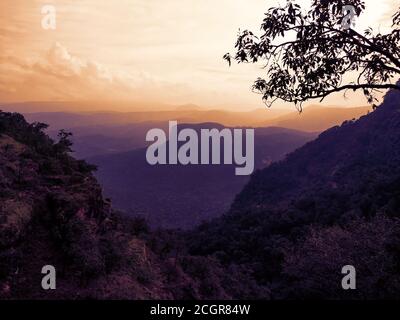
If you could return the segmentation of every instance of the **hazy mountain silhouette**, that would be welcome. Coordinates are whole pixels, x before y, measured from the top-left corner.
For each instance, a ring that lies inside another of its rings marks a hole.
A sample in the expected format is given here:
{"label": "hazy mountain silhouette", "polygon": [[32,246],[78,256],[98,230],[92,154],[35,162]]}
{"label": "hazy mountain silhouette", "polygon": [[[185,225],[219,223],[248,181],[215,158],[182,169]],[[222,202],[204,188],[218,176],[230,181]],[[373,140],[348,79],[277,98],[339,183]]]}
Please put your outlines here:
{"label": "hazy mountain silhouette", "polygon": [[[123,112],[112,112],[108,111],[98,112],[78,112],[74,111],[64,112],[53,110],[53,112],[40,112],[41,109],[40,104],[35,104],[30,111],[26,111],[24,115],[29,122],[38,121],[50,124],[50,130],[57,130],[62,128],[71,130],[77,127],[110,126],[120,126],[148,122],[166,122],[172,120],[176,120],[182,123],[197,123],[212,122],[219,123],[226,126],[279,127],[294,129],[311,132],[322,131],[339,124],[346,120],[357,118],[368,113],[371,107],[360,107],[352,108],[317,106],[307,106],[301,114],[295,110],[285,109],[267,109],[263,108],[247,111],[235,112],[222,109],[207,109],[196,106],[188,105],[177,107],[171,110],[157,110],[149,108],[145,111]],[[20,107],[13,105],[1,106],[2,110],[19,111]],[[48,108],[43,107],[46,111]]]}
{"label": "hazy mountain silhouette", "polygon": [[368,113],[369,108],[365,107],[358,108],[308,107],[300,114],[296,111],[287,112],[282,116],[282,111],[278,111],[262,109],[245,112],[232,112],[221,110],[204,110],[197,106],[185,105],[171,111],[149,112],[132,112],[128,113],[114,112],[80,113],[58,112],[50,112],[28,113],[24,115],[29,122],[39,121],[50,125],[48,132],[51,137],[55,137],[60,129],[65,129],[74,133],[73,137],[75,156],[83,158],[104,154],[123,152],[147,146],[145,139],[147,131],[156,127],[167,129],[169,120],[176,120],[180,123],[194,123],[214,122],[229,126],[245,126],[289,128],[309,132],[319,132],[350,119],[357,118]]}
{"label": "hazy mountain silhouette", "polygon": [[[104,188],[106,195],[110,197],[116,207],[128,212],[141,213],[146,217],[152,226],[175,228],[188,228],[219,215],[228,209],[235,196],[247,182],[249,178],[235,175],[234,165],[198,165],[188,166],[176,165],[150,166],[146,160],[146,148],[123,153],[104,155],[88,158],[88,161],[99,166],[97,176]],[[265,167],[277,160],[282,159],[284,155],[314,138],[317,135],[293,130],[278,128],[260,128],[256,130],[255,147],[255,163],[257,168]],[[221,130],[223,126],[209,123],[194,125],[179,125],[180,128],[189,127],[198,130],[202,128],[216,128]]]}

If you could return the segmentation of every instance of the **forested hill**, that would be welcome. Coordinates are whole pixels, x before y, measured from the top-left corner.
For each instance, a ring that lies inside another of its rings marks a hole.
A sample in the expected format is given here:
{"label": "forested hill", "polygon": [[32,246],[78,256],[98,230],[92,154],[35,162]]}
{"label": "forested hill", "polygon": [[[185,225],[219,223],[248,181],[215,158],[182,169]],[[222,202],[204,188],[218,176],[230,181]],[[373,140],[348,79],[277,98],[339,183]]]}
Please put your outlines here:
{"label": "forested hill", "polygon": [[400,147],[400,92],[393,91],[388,93],[383,104],[374,112],[355,121],[347,121],[322,133],[319,138],[289,155],[284,161],[279,162],[264,170],[258,171],[252,178],[250,182],[237,198],[233,206],[233,211],[254,210],[270,207],[275,207],[281,203],[286,204],[288,200],[310,193],[325,191],[344,193],[360,191],[361,185],[365,188],[376,183],[380,179],[394,179],[399,171]]}
{"label": "forested hill", "polygon": [[[319,138],[292,153],[284,160],[254,174],[244,190],[237,196],[230,212],[218,221],[202,226],[191,238],[192,254],[214,254],[227,264],[234,262],[250,268],[258,282],[272,288],[272,297],[281,298],[293,297],[302,298],[355,298],[368,297],[373,298],[386,297],[399,298],[400,280],[398,271],[400,258],[400,173],[400,93],[393,90],[387,94],[383,104],[375,111],[357,121],[348,121],[321,134]],[[358,269],[358,291],[345,292],[341,287],[341,268],[345,265],[353,265]]]}

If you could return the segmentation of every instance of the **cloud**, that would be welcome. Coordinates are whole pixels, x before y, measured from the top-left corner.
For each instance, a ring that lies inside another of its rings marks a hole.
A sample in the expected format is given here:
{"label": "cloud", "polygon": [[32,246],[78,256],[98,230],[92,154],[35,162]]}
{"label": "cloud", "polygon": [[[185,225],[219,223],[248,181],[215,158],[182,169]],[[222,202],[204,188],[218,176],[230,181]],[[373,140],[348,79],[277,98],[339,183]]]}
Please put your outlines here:
{"label": "cloud", "polygon": [[89,101],[87,100],[126,101],[132,100],[139,101],[153,101],[156,94],[157,100],[168,99],[175,99],[177,95],[185,95],[189,89],[183,85],[160,81],[143,72],[133,73],[116,72],[95,61],[85,60],[71,54],[68,49],[59,43],[55,43],[51,48],[35,61],[29,61],[11,56],[0,57],[0,101],[34,101],[67,100]]}

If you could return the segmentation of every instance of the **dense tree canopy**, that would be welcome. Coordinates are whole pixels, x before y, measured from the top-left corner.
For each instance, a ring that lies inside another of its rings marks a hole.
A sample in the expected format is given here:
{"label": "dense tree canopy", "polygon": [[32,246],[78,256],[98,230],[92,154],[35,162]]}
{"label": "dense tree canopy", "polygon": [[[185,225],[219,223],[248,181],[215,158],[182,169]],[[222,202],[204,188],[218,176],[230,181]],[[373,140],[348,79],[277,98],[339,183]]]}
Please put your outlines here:
{"label": "dense tree canopy", "polygon": [[393,16],[391,32],[386,34],[377,32],[370,28],[361,33],[353,29],[351,24],[348,29],[343,27],[343,21],[348,18],[348,5],[352,6],[355,20],[364,12],[365,6],[363,0],[313,0],[311,8],[307,13],[294,1],[287,1],[286,6],[270,8],[267,12],[261,26],[262,34],[259,38],[249,30],[239,32],[235,55],[227,54],[223,57],[231,64],[233,59],[240,63],[252,63],[263,62],[267,77],[257,79],[252,87],[254,91],[261,94],[265,103],[269,106],[278,99],[295,104],[301,109],[302,102],[316,98],[322,100],[332,93],[350,90],[362,90],[369,103],[373,103],[376,99],[374,94],[379,90],[400,88],[396,82],[400,77],[400,8]]}

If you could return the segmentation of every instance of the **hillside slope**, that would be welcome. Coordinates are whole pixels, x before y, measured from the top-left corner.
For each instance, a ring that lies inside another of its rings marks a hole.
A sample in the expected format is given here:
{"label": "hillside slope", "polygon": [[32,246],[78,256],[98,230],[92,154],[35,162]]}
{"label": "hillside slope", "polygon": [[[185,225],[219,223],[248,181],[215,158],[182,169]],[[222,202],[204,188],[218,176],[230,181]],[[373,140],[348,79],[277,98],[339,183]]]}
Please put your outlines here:
{"label": "hillside slope", "polygon": [[[55,143],[43,133],[44,126],[40,124],[28,124],[20,114],[0,113],[0,299],[203,299],[224,299],[252,296],[261,289],[252,282],[240,268],[227,272],[214,259],[202,257],[191,257],[169,249],[169,234],[150,234],[141,219],[126,219],[111,209],[109,201],[103,199],[101,188],[92,174],[93,167],[68,155],[69,143],[65,137]],[[42,268],[46,265],[53,265],[57,272],[57,289],[46,291],[41,288]]]}
{"label": "hillside slope", "polygon": [[[276,299],[291,298],[357,299],[364,298],[400,298],[400,276],[398,270],[400,263],[400,166],[400,92],[388,92],[383,104],[374,112],[356,121],[347,121],[342,126],[329,129],[313,141],[289,155],[286,159],[254,174],[245,188],[237,197],[229,213],[219,220],[202,226],[190,238],[192,254],[217,256],[228,265],[234,262],[249,267],[257,281],[271,288],[271,296]],[[344,265],[354,265],[357,271],[357,290],[344,291],[341,287],[342,271]]]}
{"label": "hillside slope", "polygon": [[400,158],[400,93],[391,91],[387,96],[383,105],[374,112],[355,121],[347,121],[322,133],[319,138],[289,155],[284,161],[273,164],[270,168],[258,172],[253,176],[251,181],[238,197],[233,207],[241,210],[245,208],[262,208],[268,206],[274,207],[282,202],[285,206],[288,199],[306,192],[314,192],[323,190],[349,193],[350,191],[356,193],[361,187],[366,188],[370,185],[375,185],[379,179],[394,178],[400,173],[397,163]]}

